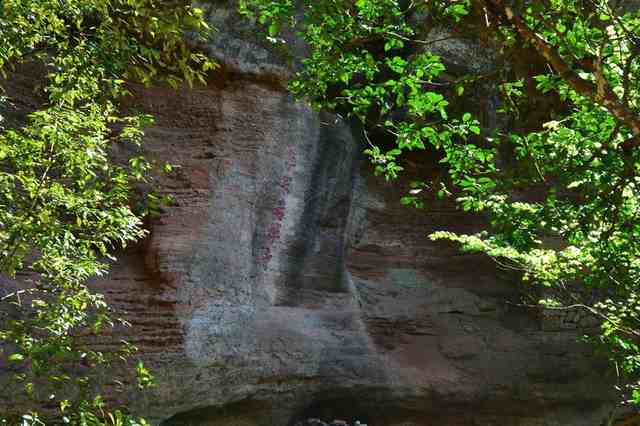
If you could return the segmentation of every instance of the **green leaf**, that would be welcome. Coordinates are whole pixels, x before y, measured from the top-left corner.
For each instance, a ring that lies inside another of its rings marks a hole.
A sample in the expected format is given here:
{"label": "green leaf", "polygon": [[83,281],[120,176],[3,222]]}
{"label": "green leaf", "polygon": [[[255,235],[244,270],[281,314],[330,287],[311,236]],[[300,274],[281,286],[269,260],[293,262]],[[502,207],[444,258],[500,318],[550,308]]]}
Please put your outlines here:
{"label": "green leaf", "polygon": [[15,362],[19,362],[24,360],[24,355],[23,355],[19,353],[15,353],[6,358],[10,361]]}
{"label": "green leaf", "polygon": [[276,22],[272,22],[269,26],[268,28],[268,32],[271,37],[275,37],[279,32],[279,26]]}

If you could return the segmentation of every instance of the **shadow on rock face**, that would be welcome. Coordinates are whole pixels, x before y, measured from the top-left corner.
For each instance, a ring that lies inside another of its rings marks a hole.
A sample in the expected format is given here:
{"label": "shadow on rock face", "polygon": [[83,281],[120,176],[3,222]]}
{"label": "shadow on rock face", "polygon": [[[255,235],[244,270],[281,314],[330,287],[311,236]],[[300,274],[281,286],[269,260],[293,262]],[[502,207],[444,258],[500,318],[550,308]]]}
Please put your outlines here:
{"label": "shadow on rock face", "polygon": [[191,410],[177,414],[161,423],[161,426],[251,426],[259,423],[262,419],[268,416],[272,407],[264,402],[246,399],[229,404],[222,407],[204,407]]}
{"label": "shadow on rock face", "polygon": [[355,424],[369,424],[375,414],[375,408],[372,400],[368,400],[365,395],[343,395],[333,392],[327,392],[327,394],[318,396],[312,403],[300,410],[296,414],[290,422],[288,426],[331,426],[341,424],[347,426]]}
{"label": "shadow on rock face", "polygon": [[[161,426],[384,426],[550,426],[596,425],[603,415],[597,404],[585,402],[562,406],[555,404],[537,406],[529,404],[525,401],[506,400],[501,402],[450,403],[448,399],[432,395],[413,396],[397,394],[395,399],[382,389],[369,388],[365,390],[359,389],[327,389],[321,393],[309,396],[308,402],[294,409],[286,396],[282,395],[282,403],[261,401],[249,398],[219,407],[203,407],[180,413],[161,423]],[[282,421],[284,412],[294,413],[288,422]],[[576,412],[582,412],[582,418],[576,422]]]}
{"label": "shadow on rock face", "polygon": [[[336,419],[330,422],[325,422],[319,419],[314,418],[310,418],[300,422],[298,422],[293,426],[350,426],[350,424],[344,420]],[[357,426],[369,426],[359,421],[357,421],[352,425]]]}

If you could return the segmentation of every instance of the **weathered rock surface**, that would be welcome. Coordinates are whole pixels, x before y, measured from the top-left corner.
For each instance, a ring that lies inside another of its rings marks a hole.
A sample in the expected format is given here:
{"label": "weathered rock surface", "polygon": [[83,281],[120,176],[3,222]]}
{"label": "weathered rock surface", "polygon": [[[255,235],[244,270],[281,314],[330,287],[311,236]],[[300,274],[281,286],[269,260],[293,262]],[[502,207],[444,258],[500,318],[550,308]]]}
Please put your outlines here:
{"label": "weathered rock surface", "polygon": [[[479,223],[443,202],[435,202],[424,212],[399,206],[402,184],[387,184],[371,175],[368,165],[361,161],[357,132],[332,116],[315,113],[304,104],[293,102],[280,84],[288,71],[278,58],[247,36],[251,28],[232,29],[239,24],[230,11],[220,8],[213,17],[221,31],[211,52],[224,60],[228,70],[208,87],[190,90],[136,89],[135,103],[156,116],[156,124],[148,133],[147,149],[153,157],[180,165],[175,172],[160,181],[161,190],[176,197],[176,203],[150,224],[151,234],[145,242],[123,254],[107,280],[96,284],[117,308],[126,312],[132,328],[120,332],[137,346],[159,385],[147,394],[123,396],[142,414],[162,425],[285,426],[307,418],[358,420],[371,426],[412,425],[597,425],[602,418],[610,387],[599,362],[575,341],[576,331],[566,327],[544,329],[535,314],[505,303],[518,300],[517,287],[497,273],[492,262],[480,256],[460,254],[454,247],[429,241],[425,235],[437,229],[472,231]],[[414,172],[437,173],[427,154],[413,161]],[[491,99],[476,108],[492,109]]]}

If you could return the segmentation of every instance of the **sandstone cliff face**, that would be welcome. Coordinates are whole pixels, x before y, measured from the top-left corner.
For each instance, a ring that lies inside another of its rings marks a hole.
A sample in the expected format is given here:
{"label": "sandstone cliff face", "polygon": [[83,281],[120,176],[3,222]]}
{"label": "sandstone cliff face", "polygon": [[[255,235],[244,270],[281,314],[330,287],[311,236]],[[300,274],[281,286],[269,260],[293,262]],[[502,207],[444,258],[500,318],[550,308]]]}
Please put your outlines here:
{"label": "sandstone cliff face", "polygon": [[[181,166],[160,183],[161,191],[175,195],[177,203],[152,222],[150,238],[123,254],[107,280],[97,284],[118,309],[125,311],[133,327],[121,333],[139,347],[159,386],[143,396],[126,396],[136,409],[156,423],[166,425],[285,426],[307,417],[354,419],[373,425],[594,425],[599,423],[609,387],[600,366],[587,349],[578,345],[571,327],[543,327],[535,315],[504,302],[518,300],[517,287],[498,275],[492,263],[483,257],[460,254],[454,247],[429,241],[425,235],[436,229],[473,230],[478,224],[446,203],[435,203],[422,212],[399,206],[402,183],[387,184],[371,175],[369,166],[361,160],[358,132],[332,115],[315,113],[303,103],[293,102],[281,85],[288,72],[282,61],[250,37],[251,28],[239,23],[229,8],[218,7],[211,18],[221,30],[210,52],[220,58],[227,69],[208,87],[190,90],[136,89],[135,103],[156,116],[156,124],[148,133],[147,147],[151,155]],[[442,45],[443,50],[477,65],[485,55],[471,45]],[[426,155],[416,158],[415,170],[430,174],[432,160]],[[489,111],[495,107],[489,96],[477,108]]]}

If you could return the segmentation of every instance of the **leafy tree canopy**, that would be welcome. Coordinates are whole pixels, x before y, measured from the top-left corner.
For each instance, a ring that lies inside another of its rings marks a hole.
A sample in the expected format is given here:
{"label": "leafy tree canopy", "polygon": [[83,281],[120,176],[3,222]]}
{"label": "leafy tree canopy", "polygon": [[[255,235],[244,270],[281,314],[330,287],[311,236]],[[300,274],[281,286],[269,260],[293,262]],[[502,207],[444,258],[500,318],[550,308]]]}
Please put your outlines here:
{"label": "leafy tree canopy", "polygon": [[[29,411],[0,413],[3,424],[39,425],[51,422],[79,425],[131,425],[145,423],[107,405],[101,397],[96,382],[98,367],[107,365],[110,359],[126,358],[133,348],[126,344],[119,353],[105,353],[86,346],[78,334],[88,328],[97,334],[114,323],[105,300],[86,285],[89,279],[106,274],[111,251],[145,236],[141,219],[159,200],[155,198],[148,199],[145,208],[133,208],[136,185],[148,181],[152,164],[139,154],[144,126],[152,120],[150,116],[120,114],[117,102],[128,93],[124,81],[131,80],[147,84],[163,81],[174,86],[182,81],[199,82],[215,64],[203,54],[192,51],[187,40],[204,39],[210,33],[201,11],[182,0],[4,0],[0,2],[0,72],[7,82],[17,70],[43,69],[42,105],[19,123],[3,123],[0,116],[0,272],[9,278],[19,277],[30,284],[2,297],[3,308],[0,320],[0,356],[10,363],[21,388],[35,403],[27,404]],[[121,151],[133,154],[117,163],[109,155],[114,145],[129,146]],[[137,365],[141,387],[153,381],[142,364]],[[11,99],[0,96],[0,113],[10,105]]]}
{"label": "leafy tree canopy", "polygon": [[[600,331],[587,337],[607,354],[617,378],[623,404],[640,404],[640,176],[640,12],[625,0],[532,0],[528,2],[500,0],[440,0],[408,1],[386,0],[319,0],[294,2],[290,0],[242,0],[241,11],[265,25],[271,42],[285,44],[281,29],[294,30],[308,43],[308,51],[289,87],[317,107],[330,109],[364,122],[367,151],[377,173],[394,180],[402,170],[404,152],[436,149],[446,175],[437,182],[416,182],[402,202],[422,207],[435,195],[453,198],[464,210],[484,215],[490,224],[480,234],[460,235],[442,230],[429,238],[457,241],[464,250],[484,252],[504,268],[517,270],[526,286],[529,305],[558,310],[583,309],[599,321]],[[444,27],[483,42],[504,64],[495,76],[502,96],[501,114],[515,122],[530,120],[525,125],[491,129],[468,112],[454,107],[483,75],[475,74],[453,77],[433,48],[437,42],[434,30]],[[551,98],[545,118],[535,123],[522,114],[532,96]],[[515,54],[541,66],[516,67],[507,59]],[[394,141],[392,147],[369,137],[372,130]]]}

